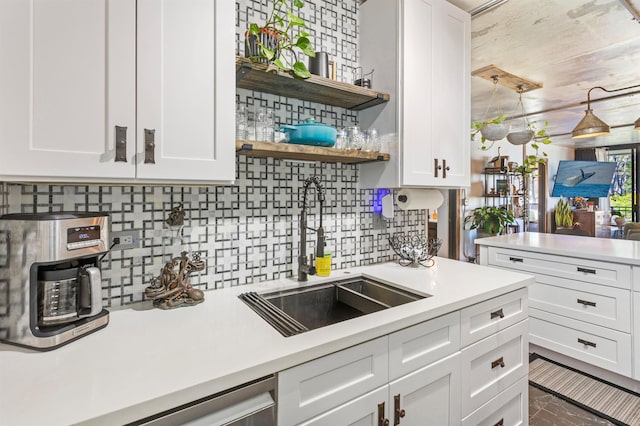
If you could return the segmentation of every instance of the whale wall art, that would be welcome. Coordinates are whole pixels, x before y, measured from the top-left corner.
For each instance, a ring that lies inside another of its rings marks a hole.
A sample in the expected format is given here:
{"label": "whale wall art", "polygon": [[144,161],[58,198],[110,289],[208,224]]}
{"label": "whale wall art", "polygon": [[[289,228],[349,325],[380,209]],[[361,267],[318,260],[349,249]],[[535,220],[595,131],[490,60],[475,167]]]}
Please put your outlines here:
{"label": "whale wall art", "polygon": [[583,197],[587,198],[604,197],[608,197],[616,166],[616,162],[578,161],[560,161],[559,164],[552,193],[552,197]]}

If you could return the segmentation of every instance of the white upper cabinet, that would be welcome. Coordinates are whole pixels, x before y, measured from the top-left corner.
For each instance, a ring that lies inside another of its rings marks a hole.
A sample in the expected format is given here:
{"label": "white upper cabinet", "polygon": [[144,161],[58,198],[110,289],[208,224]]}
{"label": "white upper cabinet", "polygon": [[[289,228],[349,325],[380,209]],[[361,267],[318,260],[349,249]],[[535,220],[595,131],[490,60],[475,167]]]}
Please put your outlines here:
{"label": "white upper cabinet", "polygon": [[135,177],[135,169],[126,163],[115,163],[115,125],[128,127],[127,135],[133,142],[135,123],[135,3],[127,0],[3,0],[0,4],[0,62],[0,144],[3,153],[0,157],[0,173],[5,180],[89,177],[130,178]]}
{"label": "white upper cabinet", "polygon": [[[12,40],[0,45],[0,145],[4,153],[0,158],[0,180],[12,181],[105,182],[227,182],[233,180],[235,171],[233,123],[234,91],[228,81],[234,81],[233,4],[208,0],[141,0],[137,2],[129,0],[4,0],[0,5],[0,40]],[[153,163],[145,161],[145,141],[153,145]],[[144,138],[144,129],[153,129],[154,141]]]}
{"label": "white upper cabinet", "polygon": [[[227,1],[201,0],[138,0],[138,24],[137,91],[138,95],[137,138],[138,142],[137,163],[137,177],[145,179],[218,180],[230,181],[235,178],[235,54],[234,3]],[[154,139],[152,143],[148,138],[151,133]],[[154,163],[149,162],[153,156]]]}
{"label": "white upper cabinet", "polygon": [[388,103],[360,112],[361,127],[376,127],[381,134],[397,133],[398,144],[391,152],[391,161],[387,163],[369,163],[360,165],[362,187],[457,187],[470,186],[470,15],[444,0],[403,0],[396,2],[381,0],[368,0],[360,9],[360,41],[361,63],[365,72],[374,69],[373,89],[389,92],[391,96]]}

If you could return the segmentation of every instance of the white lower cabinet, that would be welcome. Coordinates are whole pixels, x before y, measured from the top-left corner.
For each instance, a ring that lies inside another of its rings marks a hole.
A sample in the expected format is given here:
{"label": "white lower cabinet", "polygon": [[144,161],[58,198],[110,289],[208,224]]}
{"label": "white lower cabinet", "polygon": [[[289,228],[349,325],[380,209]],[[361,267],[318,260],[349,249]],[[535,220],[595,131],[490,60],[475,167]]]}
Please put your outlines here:
{"label": "white lower cabinet", "polygon": [[[535,274],[536,282],[529,290],[529,339],[532,344],[624,376],[639,378],[640,365],[634,366],[634,359],[638,359],[639,347],[638,302],[632,307],[632,289],[640,280],[637,268],[630,265],[569,256],[559,256],[531,251],[481,246],[481,262],[486,265]],[[636,325],[632,325],[633,317]]]}
{"label": "white lower cabinet", "polygon": [[[459,369],[459,352],[405,376],[382,387],[346,403],[301,424],[305,426],[320,425],[378,426],[388,420],[389,424],[416,425],[457,425],[460,418],[459,396],[460,392]],[[279,418],[279,424],[291,424],[282,423]]]}
{"label": "white lower cabinet", "polygon": [[[384,404],[388,396],[388,386],[384,386],[337,407],[321,415],[300,424],[304,426],[338,425],[359,426],[379,426],[378,412],[379,410],[378,405]],[[278,424],[284,424],[280,419]],[[384,413],[384,406],[382,410]]]}
{"label": "white lower cabinet", "polygon": [[528,358],[527,319],[517,324],[465,348],[461,352],[462,393],[461,397],[462,411],[468,413],[473,411],[528,374]]}
{"label": "white lower cabinet", "polygon": [[460,354],[456,353],[444,359],[405,376],[395,381],[390,383],[388,406],[386,417],[392,425],[400,424],[408,426],[417,425],[458,425],[461,417],[460,406]]}
{"label": "white lower cabinet", "polygon": [[[525,379],[528,372],[526,288],[463,309],[294,367],[278,374],[278,422],[279,426],[302,425],[459,425],[464,417],[467,425],[501,413],[504,404],[504,418],[516,418],[513,405],[527,397],[527,390],[513,385]],[[515,314],[492,319],[492,326],[498,331],[464,348],[461,343],[461,319],[466,313],[483,312],[488,308],[501,309]],[[514,301],[518,301],[522,309],[513,309]],[[514,317],[521,318],[513,325],[509,325]]]}
{"label": "white lower cabinet", "polygon": [[388,336],[380,338],[349,348],[280,372],[278,376],[278,425],[294,425],[327,411],[371,390],[388,383]]}
{"label": "white lower cabinet", "polygon": [[635,380],[640,380],[640,317],[640,292],[634,292],[633,294],[634,302],[633,300],[634,308],[634,328],[635,332],[634,337],[634,364],[633,368],[634,372],[633,376]]}
{"label": "white lower cabinet", "polygon": [[461,423],[462,426],[515,426],[528,424],[528,379],[525,377],[519,380],[513,385],[463,419]]}
{"label": "white lower cabinet", "polygon": [[541,311],[536,309],[530,309],[530,342],[537,345],[605,369],[627,376],[631,378],[631,335],[614,330],[578,321],[548,312]]}

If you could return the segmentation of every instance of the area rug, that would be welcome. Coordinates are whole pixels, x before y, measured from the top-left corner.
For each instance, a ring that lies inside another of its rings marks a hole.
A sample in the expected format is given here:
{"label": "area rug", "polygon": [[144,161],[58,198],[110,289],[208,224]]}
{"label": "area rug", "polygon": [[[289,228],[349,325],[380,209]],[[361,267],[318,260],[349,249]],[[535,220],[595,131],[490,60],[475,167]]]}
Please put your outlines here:
{"label": "area rug", "polygon": [[604,418],[617,425],[640,426],[640,395],[603,381],[597,378],[569,368],[540,356],[533,354],[530,359],[529,378],[530,384]]}

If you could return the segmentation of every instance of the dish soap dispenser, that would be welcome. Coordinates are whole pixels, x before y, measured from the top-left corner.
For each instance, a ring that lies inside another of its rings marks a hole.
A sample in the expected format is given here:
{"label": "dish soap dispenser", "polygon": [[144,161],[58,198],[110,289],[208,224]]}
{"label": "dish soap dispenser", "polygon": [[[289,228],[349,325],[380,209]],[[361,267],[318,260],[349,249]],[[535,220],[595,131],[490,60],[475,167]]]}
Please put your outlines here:
{"label": "dish soap dispenser", "polygon": [[329,250],[325,247],[323,256],[317,256],[316,263],[316,272],[317,276],[329,276],[331,271],[331,254]]}

